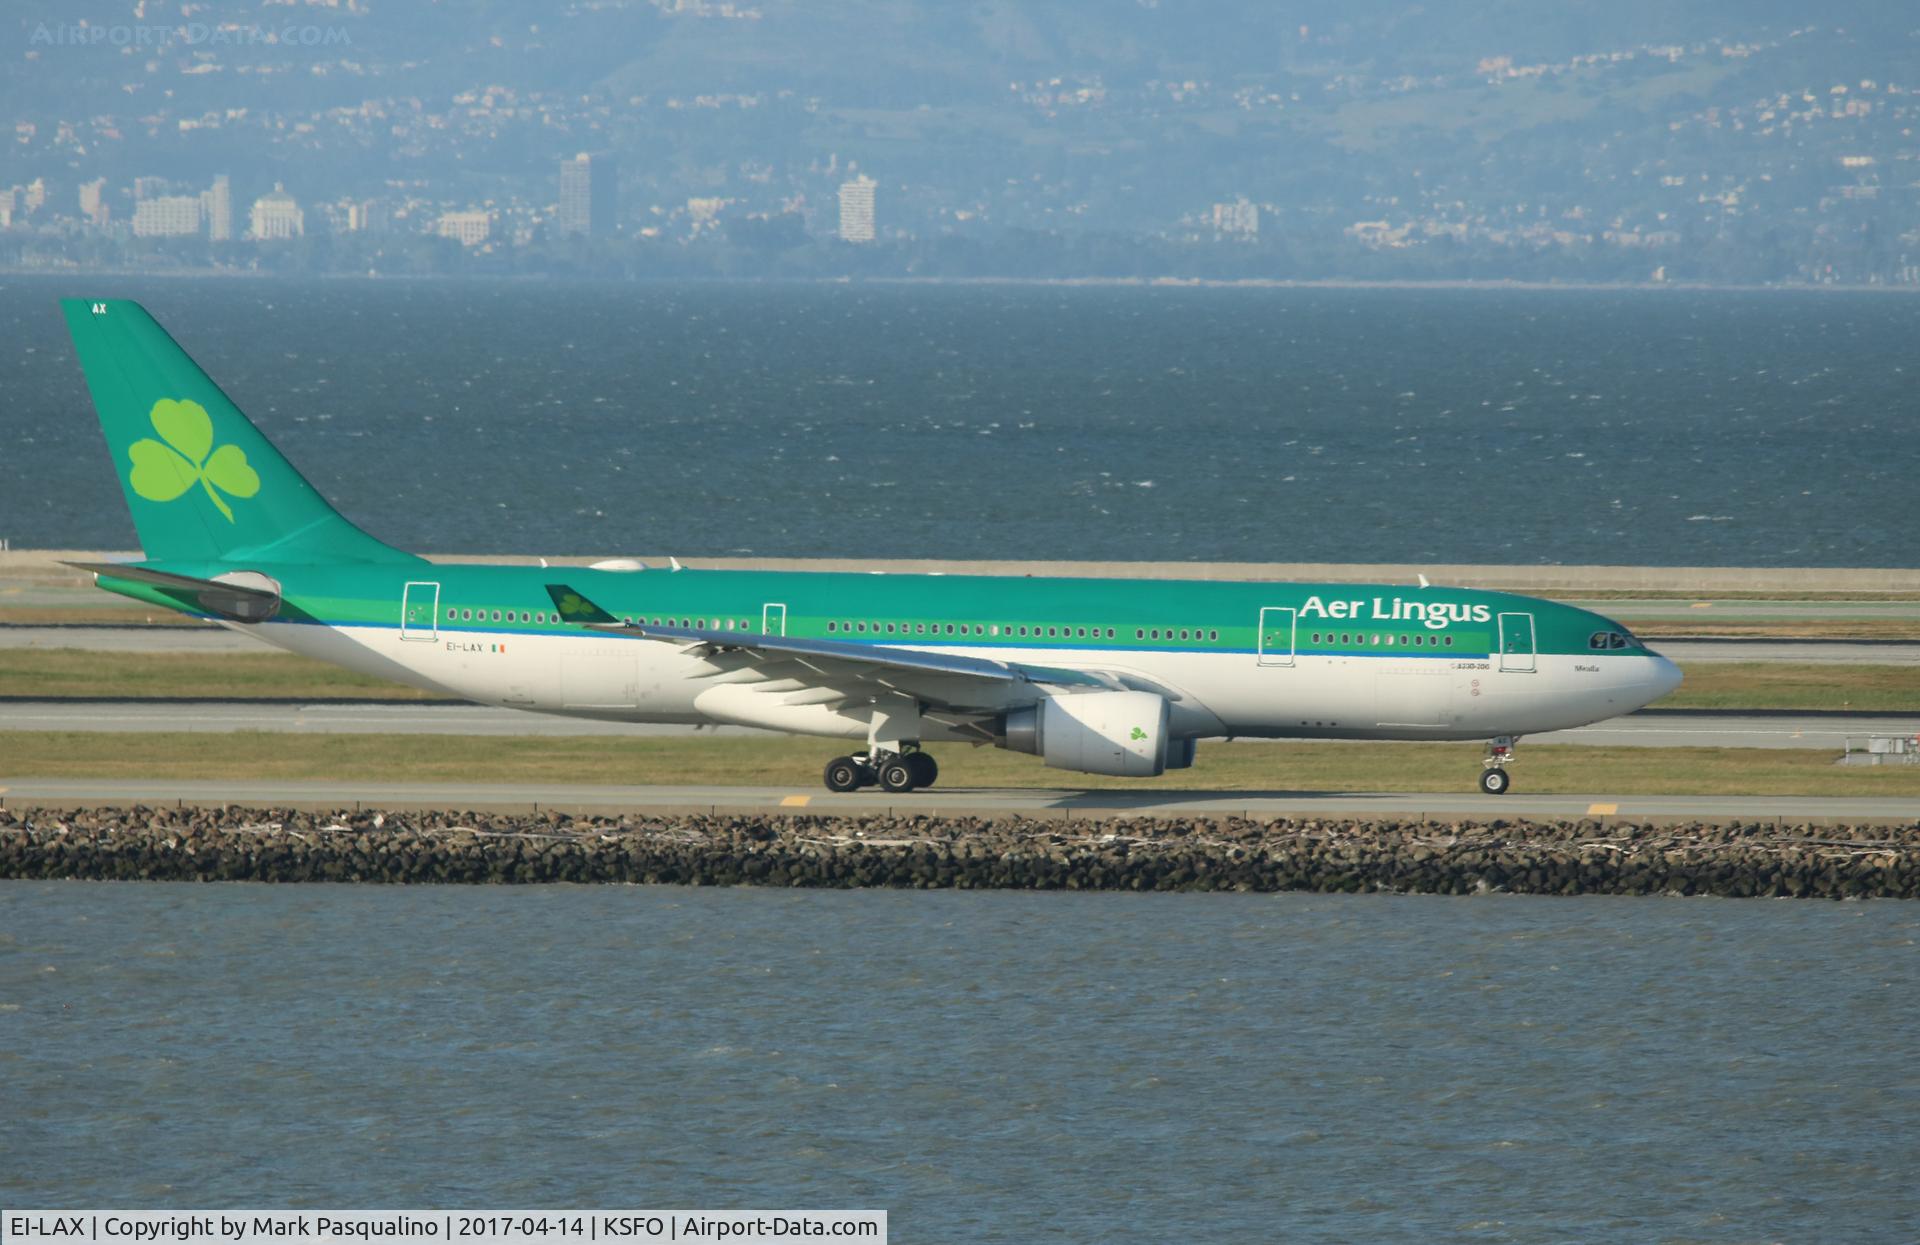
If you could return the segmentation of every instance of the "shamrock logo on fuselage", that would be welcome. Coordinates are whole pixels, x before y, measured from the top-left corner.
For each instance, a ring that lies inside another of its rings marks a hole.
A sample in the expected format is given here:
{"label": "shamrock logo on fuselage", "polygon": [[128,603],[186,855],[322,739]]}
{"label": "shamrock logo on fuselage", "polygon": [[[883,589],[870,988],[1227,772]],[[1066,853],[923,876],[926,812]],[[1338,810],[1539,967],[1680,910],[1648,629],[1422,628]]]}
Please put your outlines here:
{"label": "shamrock logo on fuselage", "polygon": [[151,408],[150,421],[163,440],[144,438],[130,446],[131,486],[140,497],[157,502],[173,502],[198,482],[230,524],[236,520],[222,493],[249,499],[259,492],[260,479],[238,446],[228,444],[213,448],[213,425],[203,406],[190,400],[160,399]]}

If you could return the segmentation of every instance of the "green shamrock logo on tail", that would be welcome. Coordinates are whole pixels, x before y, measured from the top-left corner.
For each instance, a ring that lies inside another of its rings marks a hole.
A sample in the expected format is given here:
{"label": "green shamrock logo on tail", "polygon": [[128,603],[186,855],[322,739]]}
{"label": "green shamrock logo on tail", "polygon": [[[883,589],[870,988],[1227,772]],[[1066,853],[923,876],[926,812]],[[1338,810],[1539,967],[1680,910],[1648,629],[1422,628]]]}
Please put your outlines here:
{"label": "green shamrock logo on tail", "polygon": [[238,446],[227,444],[214,449],[212,422],[201,404],[188,400],[161,399],[154,404],[149,419],[162,441],[144,438],[130,446],[132,488],[140,497],[157,502],[173,502],[198,482],[229,523],[236,520],[222,493],[249,499],[259,492],[260,479]]}
{"label": "green shamrock logo on tail", "polygon": [[1130,738],[1133,742],[1148,739],[1147,733],[1141,728],[1136,726],[1132,730]]}
{"label": "green shamrock logo on tail", "polygon": [[593,609],[585,600],[573,592],[565,593],[558,604],[563,615],[571,617],[592,613]]}

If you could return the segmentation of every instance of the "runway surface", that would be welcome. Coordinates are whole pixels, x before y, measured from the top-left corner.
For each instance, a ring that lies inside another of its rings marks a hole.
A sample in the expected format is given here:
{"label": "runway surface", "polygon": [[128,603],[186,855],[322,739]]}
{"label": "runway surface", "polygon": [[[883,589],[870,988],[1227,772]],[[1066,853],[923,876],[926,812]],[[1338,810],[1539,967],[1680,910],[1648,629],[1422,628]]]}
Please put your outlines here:
{"label": "runway surface", "polygon": [[1077,819],[1106,815],[1162,816],[1225,815],[1417,819],[1425,817],[1656,818],[1812,821],[1913,820],[1920,815],[1920,800],[1783,797],[1552,795],[1487,797],[1472,791],[1411,794],[1263,791],[1251,792],[1185,791],[1156,787],[1137,791],[1049,789],[935,789],[897,796],[874,790],[844,795],[777,787],[294,783],[272,782],[177,782],[126,780],[16,780],[0,785],[0,801],[13,806],[139,804],[245,805],[262,807],[496,809],[527,809],[778,813],[798,815],[883,814],[1070,816]]}
{"label": "runway surface", "polygon": [[1876,619],[1883,620],[1912,620],[1920,617],[1920,600],[1783,600],[1703,599],[1696,601],[1669,598],[1595,600],[1562,598],[1568,603],[1624,622],[1639,618],[1698,618],[1705,621],[1787,622]]}
{"label": "runway surface", "polygon": [[[241,632],[215,626],[73,625],[0,624],[0,649],[77,649],[85,651],[171,653],[280,652]],[[1920,643],[1871,641],[1698,639],[1658,641],[1652,647],[1684,666],[1694,663],[1747,662],[1782,662],[1804,664],[1920,665]]]}
{"label": "runway surface", "polygon": [[[220,733],[250,731],[320,734],[431,734],[530,737],[626,736],[756,736],[768,733],[741,727],[648,726],[592,721],[452,702],[119,701],[0,701],[0,730],[44,731]],[[1843,749],[1850,737],[1858,740],[1870,735],[1914,735],[1920,731],[1920,715],[1776,713],[1733,714],[1701,711],[1650,710],[1589,727],[1526,737],[1529,743],[1666,747],[1670,746]],[[1260,746],[1250,739],[1238,746]]]}

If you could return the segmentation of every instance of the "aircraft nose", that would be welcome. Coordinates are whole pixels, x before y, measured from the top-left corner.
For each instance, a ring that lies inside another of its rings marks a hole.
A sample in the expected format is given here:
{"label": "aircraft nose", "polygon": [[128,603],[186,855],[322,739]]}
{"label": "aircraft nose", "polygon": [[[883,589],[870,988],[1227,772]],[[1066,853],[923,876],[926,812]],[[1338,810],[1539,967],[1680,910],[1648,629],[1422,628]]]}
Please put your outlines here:
{"label": "aircraft nose", "polygon": [[1652,699],[1658,699],[1670,693],[1679,687],[1684,679],[1684,674],[1678,665],[1666,657],[1656,654],[1651,654],[1653,669],[1651,682],[1655,690]]}

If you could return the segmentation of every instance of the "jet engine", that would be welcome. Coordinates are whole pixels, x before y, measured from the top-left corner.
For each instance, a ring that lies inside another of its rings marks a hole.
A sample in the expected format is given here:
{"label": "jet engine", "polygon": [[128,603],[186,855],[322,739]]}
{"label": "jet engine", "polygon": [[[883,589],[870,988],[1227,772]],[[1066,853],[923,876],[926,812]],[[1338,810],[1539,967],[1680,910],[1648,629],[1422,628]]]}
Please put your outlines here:
{"label": "jet engine", "polygon": [[1168,766],[1168,702],[1152,692],[1121,690],[1052,695],[1034,705],[1009,711],[997,744],[1007,749],[1040,756],[1049,767],[1124,777],[1151,777],[1160,775]]}

